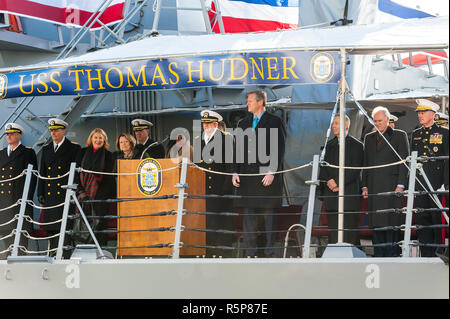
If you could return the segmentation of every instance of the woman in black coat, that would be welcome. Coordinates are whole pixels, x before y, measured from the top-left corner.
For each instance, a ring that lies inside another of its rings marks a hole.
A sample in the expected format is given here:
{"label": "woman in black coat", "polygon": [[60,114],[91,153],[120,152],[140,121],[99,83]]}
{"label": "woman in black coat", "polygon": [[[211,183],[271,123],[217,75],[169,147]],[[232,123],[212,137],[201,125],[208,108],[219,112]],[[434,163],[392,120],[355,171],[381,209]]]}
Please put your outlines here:
{"label": "woman in black coat", "polygon": [[[77,198],[80,200],[103,200],[115,198],[116,194],[116,185],[114,175],[98,174],[93,172],[102,172],[109,173],[113,172],[114,166],[113,154],[109,150],[108,138],[104,130],[97,128],[90,133],[85,146],[79,154],[77,161],[81,168],[90,172],[83,171],[77,176],[78,182]],[[103,216],[109,214],[109,203],[83,203],[84,214],[88,215]],[[106,219],[94,219],[91,224],[95,230],[100,231],[106,229],[107,223]],[[97,233],[96,236],[101,246],[105,246],[107,239],[106,234]]]}

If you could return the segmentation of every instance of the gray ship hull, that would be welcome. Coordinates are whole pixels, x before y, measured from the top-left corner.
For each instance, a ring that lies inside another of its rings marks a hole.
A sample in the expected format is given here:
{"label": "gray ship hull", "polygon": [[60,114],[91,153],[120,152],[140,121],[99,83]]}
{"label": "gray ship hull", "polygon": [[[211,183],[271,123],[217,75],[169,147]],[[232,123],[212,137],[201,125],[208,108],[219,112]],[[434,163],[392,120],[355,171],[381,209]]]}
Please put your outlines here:
{"label": "gray ship hull", "polygon": [[75,299],[117,298],[126,299],[332,299],[389,299],[393,298],[420,299],[449,299],[449,268],[438,258],[356,258],[302,259],[298,258],[278,259],[193,259],[183,258],[178,260],[156,259],[100,260],[67,260],[46,262],[28,261],[0,261],[0,299],[30,298]]}

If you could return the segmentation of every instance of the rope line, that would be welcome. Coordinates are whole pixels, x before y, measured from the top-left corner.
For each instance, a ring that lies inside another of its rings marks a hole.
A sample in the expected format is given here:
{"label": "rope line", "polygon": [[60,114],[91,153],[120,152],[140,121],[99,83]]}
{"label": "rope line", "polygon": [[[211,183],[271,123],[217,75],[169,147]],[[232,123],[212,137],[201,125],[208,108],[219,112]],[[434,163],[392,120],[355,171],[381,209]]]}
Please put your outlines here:
{"label": "rope line", "polygon": [[[345,166],[341,168],[346,169],[352,170],[350,169],[357,170],[361,170],[376,169],[393,166],[400,165],[405,163],[408,162],[408,159],[404,159],[406,160],[403,160],[391,163],[380,165],[373,166],[359,167],[347,167]],[[320,164],[324,164],[321,166],[327,166],[333,168],[340,168],[340,166],[327,163],[328,162],[323,162]]]}
{"label": "rope line", "polygon": [[47,222],[40,222],[34,221],[31,217],[26,215],[24,218],[27,222],[37,225],[41,226],[45,226],[55,224],[61,223],[62,221],[62,219],[56,220],[57,221]]}
{"label": "rope line", "polygon": [[298,170],[311,166],[312,166],[312,163],[305,164],[300,166],[289,169],[274,172],[260,173],[229,173],[211,170],[206,169],[197,165],[198,164],[192,163],[187,164],[193,167],[208,173],[223,175],[232,176],[236,174],[240,176],[264,176],[268,174],[272,174],[273,175],[286,173],[291,171]]}
{"label": "rope line", "polygon": [[16,203],[11,205],[11,206],[3,208],[0,209],[0,212],[6,211],[14,207],[19,206],[19,204],[20,200],[19,199]]}
{"label": "rope line", "polygon": [[[141,175],[148,174],[146,173],[138,173],[140,172],[132,173],[123,173],[105,172],[101,172],[89,170],[87,170],[83,168],[79,168],[80,173],[81,172],[94,174],[101,175],[123,176]],[[181,167],[182,166],[178,165],[173,167],[159,170],[154,170],[157,172],[164,172],[174,170]]]}
{"label": "rope line", "polygon": [[55,180],[62,179],[66,177],[70,174],[70,171],[67,172],[63,175],[55,177],[45,177],[40,175],[39,171],[33,170],[32,171],[33,175],[35,175],[38,179],[47,180]]}
{"label": "rope line", "polygon": [[30,206],[37,209],[44,210],[56,209],[55,208],[63,207],[65,203],[63,202],[59,204],[52,206],[39,206],[35,204],[32,200],[27,200],[26,203]]}
{"label": "rope line", "polygon": [[26,174],[27,169],[24,169],[20,174],[14,177],[8,179],[2,180],[0,180],[0,183],[4,183],[12,181],[20,178]]}
{"label": "rope line", "polygon": [[19,218],[19,215],[18,214],[16,215],[10,220],[2,224],[0,224],[0,227],[2,227],[12,223]]}
{"label": "rope line", "polygon": [[3,237],[0,237],[0,240],[4,240],[11,237],[15,235],[15,230],[11,231],[11,233]]}

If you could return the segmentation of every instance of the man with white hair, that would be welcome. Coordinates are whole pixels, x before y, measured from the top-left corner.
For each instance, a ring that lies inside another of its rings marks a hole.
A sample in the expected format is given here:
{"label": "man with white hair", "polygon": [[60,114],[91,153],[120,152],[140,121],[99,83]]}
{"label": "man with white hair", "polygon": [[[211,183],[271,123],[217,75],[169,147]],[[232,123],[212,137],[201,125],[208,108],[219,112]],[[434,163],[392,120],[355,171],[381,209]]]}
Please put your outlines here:
{"label": "man with white hair", "polygon": [[[369,216],[368,220],[370,228],[374,228],[373,236],[374,252],[375,257],[392,257],[399,256],[400,250],[396,244],[399,240],[399,232],[394,230],[376,230],[376,228],[380,228],[388,226],[398,226],[402,224],[402,215],[394,213],[375,213],[373,212],[380,209],[399,208],[403,207],[403,200],[401,196],[377,196],[376,194],[384,192],[402,192],[406,187],[408,171],[404,164],[401,165],[389,166],[373,169],[369,169],[363,170],[362,181],[363,190],[362,194],[364,198],[368,198],[368,204]],[[387,108],[378,105],[371,114],[377,131],[366,134],[364,141],[364,166],[375,166],[393,163],[406,158],[409,154],[409,145],[407,135],[404,131],[391,128],[389,125],[390,113]],[[378,244],[389,244],[385,246],[375,246]]]}
{"label": "man with white hair", "polygon": [[[37,159],[34,150],[29,147],[25,147],[21,142],[21,138],[25,131],[23,127],[16,123],[7,123],[5,126],[6,139],[8,146],[0,151],[0,211],[0,241],[0,259],[5,259],[12,252],[7,250],[10,245],[14,243],[14,235],[11,236],[12,232],[17,226],[17,220],[8,224],[7,222],[13,220],[15,215],[19,213],[20,206],[16,206],[6,210],[2,210],[15,204],[22,196],[24,190],[25,176],[15,179],[13,179],[19,175],[27,168],[29,164],[33,164],[33,170],[37,170]],[[35,190],[36,182],[36,177],[32,176],[27,200],[32,199]],[[32,224],[24,220],[22,229],[31,233],[32,229]],[[26,248],[28,239],[22,235],[19,245]],[[25,214],[32,217],[33,209],[28,204]],[[19,248],[19,254],[23,253]]]}
{"label": "man with white hair", "polygon": [[[226,154],[233,151],[233,136],[226,132],[221,131],[218,127],[219,123],[224,118],[218,113],[211,110],[205,110],[200,112],[203,131],[202,136],[194,137],[194,152],[201,151],[201,161],[199,165],[208,171],[205,173],[205,195],[231,195],[232,191],[231,176],[222,174],[210,173],[209,171],[227,173],[231,173],[232,169],[232,156],[227,158],[231,154]],[[206,215],[206,228],[211,231],[206,233],[206,243],[207,247],[206,252],[207,257],[211,257],[215,255],[225,257],[232,257],[232,249],[211,248],[214,246],[220,246],[231,247],[233,239],[231,232],[235,230],[234,219],[233,217],[217,214]],[[232,211],[232,200],[220,198],[206,198],[206,211],[218,213],[228,212]],[[227,230],[231,233],[214,232],[218,230]],[[201,138],[200,144],[195,142],[195,140]],[[199,150],[195,146],[200,145]]]}
{"label": "man with white hair", "polygon": [[[415,101],[418,105],[416,110],[421,127],[413,131],[411,139],[411,151],[417,151],[419,156],[431,158],[423,162],[423,169],[434,190],[440,189],[443,185],[448,190],[449,180],[449,161],[441,159],[433,159],[434,157],[449,156],[449,129],[435,124],[435,116],[441,107],[435,103],[425,99],[419,99]],[[445,235],[442,228],[423,228],[418,230],[418,239],[421,244],[443,244],[445,241]],[[425,212],[417,215],[417,224],[423,226],[446,224],[442,219],[442,212]],[[428,194],[416,197],[416,208],[436,208],[437,206],[433,201]],[[436,247],[420,246],[421,257],[435,257]],[[422,185],[427,185],[423,178],[420,174],[418,177]],[[416,190],[420,191],[424,189],[417,182]]]}

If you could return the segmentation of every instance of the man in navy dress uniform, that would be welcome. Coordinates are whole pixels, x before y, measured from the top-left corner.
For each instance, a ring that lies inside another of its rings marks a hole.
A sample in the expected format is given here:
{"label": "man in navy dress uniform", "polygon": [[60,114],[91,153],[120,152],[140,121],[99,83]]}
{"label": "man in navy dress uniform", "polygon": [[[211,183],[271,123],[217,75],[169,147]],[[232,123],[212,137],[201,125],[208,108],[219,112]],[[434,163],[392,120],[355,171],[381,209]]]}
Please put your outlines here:
{"label": "man in navy dress uniform", "polygon": [[[68,177],[58,178],[66,174],[70,169],[71,162],[75,162],[78,154],[81,148],[80,145],[71,141],[65,136],[68,125],[68,123],[62,120],[55,118],[48,120],[50,134],[53,141],[43,146],[40,167],[40,175],[45,178],[53,178],[51,179],[40,179],[38,185],[38,201],[45,207],[49,207],[59,205],[65,201],[66,191],[60,187],[63,185],[67,185]],[[42,210],[41,220],[47,224],[62,219],[64,206]],[[42,227],[47,232],[49,236],[54,235],[60,232],[61,223],[53,223]],[[50,238],[50,250],[57,248],[59,237]],[[71,229],[69,220],[66,228]]]}
{"label": "man in navy dress uniform", "polygon": [[[411,138],[411,151],[417,151],[419,156],[430,157],[449,156],[449,139],[448,128],[443,127],[436,124],[434,119],[436,114],[439,110],[439,106],[433,102],[425,99],[416,100],[418,105],[416,110],[421,127],[413,131]],[[423,169],[434,190],[436,190],[444,186],[448,191],[449,179],[449,172],[448,159],[442,160],[429,159],[423,162]],[[441,228],[418,229],[419,244],[443,244],[444,240],[443,229]],[[441,217],[441,212],[424,212],[417,215],[417,224],[423,226],[444,224]],[[429,195],[416,196],[416,208],[436,208],[437,206],[432,200]],[[435,257],[436,247],[432,247],[420,246],[421,257]],[[417,192],[424,189],[417,182],[416,187]],[[426,183],[423,178],[419,175],[419,179],[426,188]]]}
{"label": "man in navy dress uniform", "polygon": [[[22,197],[25,184],[25,176],[15,179],[13,178],[19,175],[27,168],[29,164],[33,164],[33,170],[37,170],[37,159],[34,150],[29,147],[25,147],[21,142],[21,138],[25,131],[23,127],[16,123],[7,123],[5,126],[6,139],[8,146],[0,151],[0,253],[0,259],[5,259],[12,251],[6,251],[14,242],[14,235],[10,236],[12,231],[17,228],[17,220],[9,223],[19,212],[21,206],[16,206],[6,210],[2,210],[16,203]],[[36,184],[36,179],[34,175],[32,177],[27,199],[32,200]],[[24,220],[22,229],[31,234],[32,229],[32,224]],[[27,248],[28,239],[22,233],[19,245]],[[32,217],[33,213],[33,208],[28,204],[25,213],[27,216]],[[19,248],[18,254],[24,254]]]}
{"label": "man in navy dress uniform", "polygon": [[131,122],[132,124],[133,130],[136,137],[137,143],[136,147],[139,148],[140,153],[144,151],[149,155],[150,158],[154,158],[156,159],[165,157],[165,151],[164,146],[160,144],[156,144],[151,146],[155,141],[149,137],[150,131],[150,127],[152,127],[154,123],[141,119],[136,119]]}

